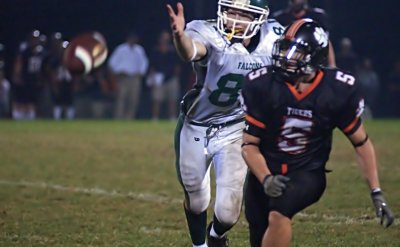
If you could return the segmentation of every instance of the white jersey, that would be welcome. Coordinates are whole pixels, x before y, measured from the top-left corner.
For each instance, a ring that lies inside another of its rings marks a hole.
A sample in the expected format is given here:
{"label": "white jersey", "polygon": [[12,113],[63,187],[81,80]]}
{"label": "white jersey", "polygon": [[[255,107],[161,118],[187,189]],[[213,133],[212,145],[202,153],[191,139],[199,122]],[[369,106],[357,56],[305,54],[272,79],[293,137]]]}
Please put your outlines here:
{"label": "white jersey", "polygon": [[218,32],[215,21],[200,21],[196,20],[187,24],[186,33],[196,41],[205,45],[207,49],[207,55],[201,60],[193,63],[193,67],[196,74],[196,87],[201,87],[201,91],[199,95],[195,100],[187,115],[191,121],[203,124],[219,124],[238,119],[243,118],[244,114],[240,101],[240,95],[243,81],[245,77],[251,70],[270,65],[272,61],[271,55],[274,41],[283,33],[284,29],[279,23],[274,20],[269,20],[261,26],[258,45],[254,45],[255,49],[246,49],[240,42],[232,43],[224,36]]}

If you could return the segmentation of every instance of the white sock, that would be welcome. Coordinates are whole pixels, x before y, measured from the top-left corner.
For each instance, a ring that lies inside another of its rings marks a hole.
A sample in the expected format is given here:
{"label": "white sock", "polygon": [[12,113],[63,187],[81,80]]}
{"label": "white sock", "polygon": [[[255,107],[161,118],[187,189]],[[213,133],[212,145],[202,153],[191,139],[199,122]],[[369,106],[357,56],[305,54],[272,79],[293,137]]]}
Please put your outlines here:
{"label": "white sock", "polygon": [[216,233],[214,229],[214,227],[213,225],[210,231],[210,236],[214,237],[215,238],[221,238],[226,234],[224,234],[221,236]]}
{"label": "white sock", "polygon": [[205,243],[201,245],[193,245],[193,247],[208,247],[206,243]]}

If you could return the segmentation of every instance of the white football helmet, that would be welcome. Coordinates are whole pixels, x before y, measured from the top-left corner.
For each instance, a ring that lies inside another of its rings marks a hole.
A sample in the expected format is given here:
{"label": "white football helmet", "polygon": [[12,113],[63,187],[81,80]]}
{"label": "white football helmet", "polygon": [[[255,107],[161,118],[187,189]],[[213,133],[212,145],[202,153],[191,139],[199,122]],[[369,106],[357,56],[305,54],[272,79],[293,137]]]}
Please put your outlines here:
{"label": "white football helmet", "polygon": [[[266,20],[268,16],[269,12],[268,4],[266,0],[218,0],[217,27],[219,32],[224,35],[230,40],[233,38],[240,39],[245,39],[253,37],[257,33],[261,26]],[[247,21],[229,17],[227,13],[228,9],[232,9],[241,11],[250,14],[255,18],[251,21]],[[244,26],[247,28],[245,30],[241,29],[238,32],[238,26]],[[229,29],[226,25],[229,21],[232,25]]]}

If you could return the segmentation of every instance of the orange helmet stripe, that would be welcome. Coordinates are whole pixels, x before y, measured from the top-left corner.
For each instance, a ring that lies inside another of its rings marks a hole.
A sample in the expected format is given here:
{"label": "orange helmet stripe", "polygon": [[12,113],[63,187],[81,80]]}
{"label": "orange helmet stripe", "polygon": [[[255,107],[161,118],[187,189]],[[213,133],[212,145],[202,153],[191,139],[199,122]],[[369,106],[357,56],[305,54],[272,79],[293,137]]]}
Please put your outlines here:
{"label": "orange helmet stripe", "polygon": [[306,23],[306,20],[302,19],[298,19],[300,20],[295,21],[290,27],[287,31],[285,37],[285,38],[289,39],[293,39],[293,38],[300,27],[305,23]]}

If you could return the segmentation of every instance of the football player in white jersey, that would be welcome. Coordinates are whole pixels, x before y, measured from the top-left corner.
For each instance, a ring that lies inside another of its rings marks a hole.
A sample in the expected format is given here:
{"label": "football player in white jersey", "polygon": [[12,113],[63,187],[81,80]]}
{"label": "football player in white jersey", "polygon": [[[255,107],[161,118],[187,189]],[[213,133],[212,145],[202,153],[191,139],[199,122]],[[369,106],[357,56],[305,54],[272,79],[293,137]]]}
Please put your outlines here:
{"label": "football player in white jersey", "polygon": [[[217,20],[204,21],[196,20],[185,24],[183,4],[177,3],[177,12],[169,4],[167,7],[176,50],[183,60],[192,62],[196,77],[196,83],[193,89],[186,94],[182,101],[182,108],[175,135],[176,165],[177,173],[185,194],[184,207],[190,234],[194,246],[207,246],[206,239],[209,247],[218,246],[228,246],[227,232],[237,222],[240,215],[243,195],[243,187],[247,170],[246,165],[241,155],[242,133],[244,126],[244,113],[241,107],[240,95],[243,79],[253,69],[271,64],[271,54],[274,41],[283,33],[284,29],[277,21],[267,19],[269,12],[266,0],[218,0]],[[216,195],[213,220],[206,229],[207,221],[207,209],[211,200],[210,181],[210,167],[213,163],[216,180]]]}

